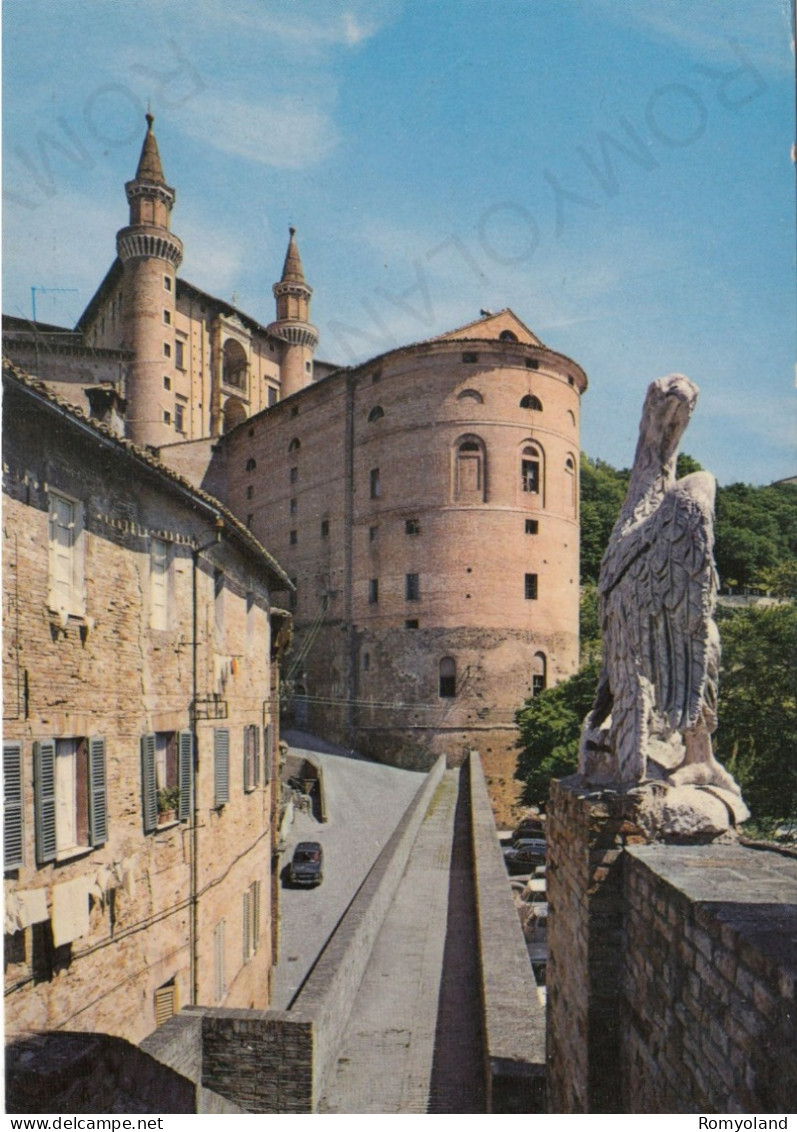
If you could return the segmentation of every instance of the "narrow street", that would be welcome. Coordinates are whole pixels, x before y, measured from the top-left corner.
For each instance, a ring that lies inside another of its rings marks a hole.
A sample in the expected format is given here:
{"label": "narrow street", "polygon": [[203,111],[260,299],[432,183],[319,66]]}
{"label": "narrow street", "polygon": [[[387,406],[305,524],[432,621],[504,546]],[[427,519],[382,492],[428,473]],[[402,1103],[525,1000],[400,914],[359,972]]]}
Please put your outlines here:
{"label": "narrow street", "polygon": [[310,756],[322,766],[326,801],[327,823],[320,823],[308,814],[297,811],[281,861],[281,872],[289,863],[296,844],[303,840],[317,840],[322,844],[324,853],[324,881],[318,887],[307,890],[282,886],[279,960],[275,970],[271,1005],[276,1009],[286,1009],[340,918],[423,781],[424,774],[373,763],[324,743],[330,750],[324,753],[291,745],[291,754]]}

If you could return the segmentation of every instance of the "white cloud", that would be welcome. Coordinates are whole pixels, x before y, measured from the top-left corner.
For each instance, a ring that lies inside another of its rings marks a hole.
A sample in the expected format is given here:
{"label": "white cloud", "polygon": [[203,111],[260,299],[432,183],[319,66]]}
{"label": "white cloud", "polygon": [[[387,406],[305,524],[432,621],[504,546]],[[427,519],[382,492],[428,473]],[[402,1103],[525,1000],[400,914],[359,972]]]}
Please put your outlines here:
{"label": "white cloud", "polygon": [[201,96],[201,104],[192,106],[190,112],[183,117],[182,127],[190,136],[225,153],[274,168],[303,168],[317,164],[326,158],[338,144],[339,135],[335,124],[325,105],[297,95],[265,96],[263,102],[255,103],[234,97],[207,93]]}

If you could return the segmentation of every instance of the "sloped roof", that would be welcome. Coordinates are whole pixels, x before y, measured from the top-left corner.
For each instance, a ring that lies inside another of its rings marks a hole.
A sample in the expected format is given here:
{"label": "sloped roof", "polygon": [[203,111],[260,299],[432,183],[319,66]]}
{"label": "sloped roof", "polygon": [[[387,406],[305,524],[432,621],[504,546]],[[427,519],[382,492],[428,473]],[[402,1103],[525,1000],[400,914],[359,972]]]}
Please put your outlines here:
{"label": "sloped roof", "polygon": [[187,497],[198,509],[209,511],[213,517],[223,519],[225,528],[247,551],[257,557],[279,589],[294,589],[293,584],[283,569],[243,523],[218,500],[160,461],[151,453],[128,440],[118,437],[110,428],[92,419],[78,407],[52,392],[45,383],[26,373],[5,357],[3,363],[3,380],[59,414],[76,427],[92,432],[105,447],[116,450],[121,458],[131,460],[162,480],[165,485]]}
{"label": "sloped roof", "polygon": [[498,312],[483,312],[481,317],[463,326],[436,336],[429,341],[481,339],[500,338],[501,333],[507,331],[514,334],[519,343],[538,346],[545,345],[518,317],[510,308],[505,308]]}

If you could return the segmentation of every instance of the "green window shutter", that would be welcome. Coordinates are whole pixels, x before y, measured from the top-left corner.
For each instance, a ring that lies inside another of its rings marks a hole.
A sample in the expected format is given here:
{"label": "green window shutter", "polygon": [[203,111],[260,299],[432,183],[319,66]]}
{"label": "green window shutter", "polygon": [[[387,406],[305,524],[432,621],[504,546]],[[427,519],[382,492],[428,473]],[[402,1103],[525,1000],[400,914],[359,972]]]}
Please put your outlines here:
{"label": "green window shutter", "polygon": [[243,773],[244,791],[247,792],[253,788],[253,761],[251,743],[251,728],[246,724],[243,734]]}
{"label": "green window shutter", "polygon": [[3,744],[4,823],[4,868],[10,869],[24,864],[22,751],[22,744],[18,742],[8,742]]}
{"label": "green window shutter", "polygon": [[141,737],[142,791],[143,832],[148,833],[157,828],[158,824],[157,791],[157,784],[155,754],[155,733],[147,733]]}
{"label": "green window shutter", "polygon": [[250,887],[251,891],[252,938],[252,948],[255,953],[257,951],[260,937],[260,919],[261,915],[260,902],[260,880],[252,882]]}
{"label": "green window shutter", "polygon": [[251,895],[248,889],[243,894],[243,912],[242,921],[243,963],[247,962],[251,955]]}
{"label": "green window shutter", "polygon": [[105,757],[105,739],[95,737],[89,739],[89,781],[88,785],[89,805],[89,841],[92,846],[102,846],[107,840],[107,783]]}
{"label": "green window shutter", "polygon": [[55,859],[57,850],[56,833],[56,803],[55,770],[56,745],[54,738],[34,742],[34,799],[35,821],[36,859],[39,866]]}
{"label": "green window shutter", "polygon": [[272,761],[271,736],[271,725],[266,725],[263,730],[263,778],[264,784],[268,784],[271,780]]}
{"label": "green window shutter", "polygon": [[253,760],[253,786],[256,787],[260,785],[260,730],[256,725],[252,725]]}
{"label": "green window shutter", "polygon": [[225,804],[229,801],[229,729],[217,728],[214,732],[214,784],[215,802],[216,808]]}
{"label": "green window shutter", "polygon": [[178,775],[179,795],[178,818],[182,821],[188,820],[192,814],[194,761],[193,754],[193,734],[189,731],[181,731],[178,735]]}

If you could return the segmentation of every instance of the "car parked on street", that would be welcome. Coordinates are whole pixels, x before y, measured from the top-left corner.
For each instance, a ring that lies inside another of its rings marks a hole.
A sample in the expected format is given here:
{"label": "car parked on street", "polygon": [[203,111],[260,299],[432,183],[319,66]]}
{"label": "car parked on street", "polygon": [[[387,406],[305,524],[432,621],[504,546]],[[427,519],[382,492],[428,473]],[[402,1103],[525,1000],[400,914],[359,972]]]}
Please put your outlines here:
{"label": "car parked on street", "polygon": [[527,874],[545,861],[545,843],[539,841],[532,845],[518,849],[510,848],[503,851],[505,865],[510,875]]}
{"label": "car parked on street", "polygon": [[298,842],[294,851],[289,872],[289,877],[291,884],[312,886],[320,884],[323,879],[323,850],[321,844],[315,841]]}

